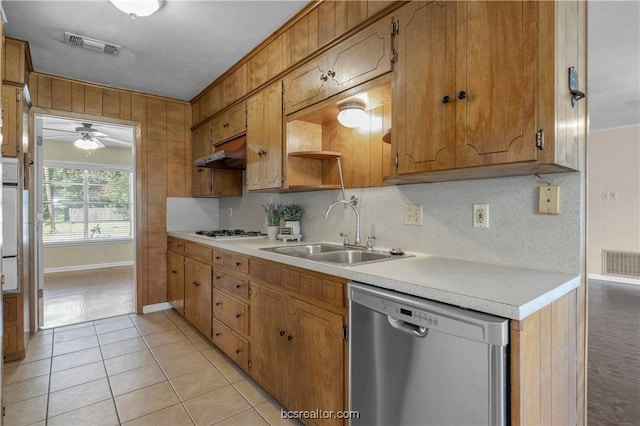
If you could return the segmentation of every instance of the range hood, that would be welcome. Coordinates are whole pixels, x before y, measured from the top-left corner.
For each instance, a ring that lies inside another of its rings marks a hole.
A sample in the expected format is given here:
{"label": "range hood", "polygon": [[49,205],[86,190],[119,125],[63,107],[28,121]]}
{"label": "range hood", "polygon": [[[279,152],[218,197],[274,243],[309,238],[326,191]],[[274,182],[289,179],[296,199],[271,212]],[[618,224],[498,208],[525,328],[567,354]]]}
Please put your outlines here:
{"label": "range hood", "polygon": [[196,159],[193,163],[195,167],[213,168],[224,169],[245,169],[246,163],[246,139],[244,135],[240,137],[224,143],[215,147],[215,152],[207,156]]}

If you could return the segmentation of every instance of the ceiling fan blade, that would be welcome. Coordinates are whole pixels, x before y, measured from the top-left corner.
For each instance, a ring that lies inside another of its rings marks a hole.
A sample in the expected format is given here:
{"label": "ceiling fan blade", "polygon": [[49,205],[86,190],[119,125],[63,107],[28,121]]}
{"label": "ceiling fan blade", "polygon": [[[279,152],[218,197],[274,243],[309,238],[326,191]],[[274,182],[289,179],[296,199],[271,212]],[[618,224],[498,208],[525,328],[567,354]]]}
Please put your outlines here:
{"label": "ceiling fan blade", "polygon": [[125,147],[132,147],[132,143],[124,140],[118,139],[107,136],[105,137],[99,137],[100,140],[110,142],[111,144],[124,146]]}

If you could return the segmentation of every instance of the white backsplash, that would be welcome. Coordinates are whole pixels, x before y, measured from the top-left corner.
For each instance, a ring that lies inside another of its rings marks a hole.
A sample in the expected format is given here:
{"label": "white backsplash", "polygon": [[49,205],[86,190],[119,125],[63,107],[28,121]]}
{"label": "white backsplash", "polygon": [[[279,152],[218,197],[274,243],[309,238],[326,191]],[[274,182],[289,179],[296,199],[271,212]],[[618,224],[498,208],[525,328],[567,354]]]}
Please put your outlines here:
{"label": "white backsplash", "polygon": [[219,203],[218,199],[202,198],[167,198],[166,203],[166,223],[167,231],[179,231],[194,230],[215,229],[219,229]]}
{"label": "white backsplash", "polygon": [[[384,248],[400,247],[407,251],[413,251],[480,262],[570,273],[580,273],[580,173],[563,173],[544,176],[561,187],[561,215],[544,215],[537,212],[538,186],[546,184],[533,176],[394,186],[352,190],[347,190],[347,197],[357,195],[359,199],[362,241],[366,241],[366,235],[376,235],[376,247]],[[261,229],[266,233],[266,221],[262,205],[270,201],[301,204],[305,209],[301,223],[304,240],[342,242],[339,232],[348,232],[353,242],[355,229],[355,220],[351,209],[338,206],[331,211],[328,219],[324,219],[325,210],[333,202],[341,198],[340,191],[274,194],[264,193],[248,193],[241,197],[219,199],[219,228]],[[490,228],[472,228],[472,204],[489,204]],[[422,205],[423,226],[404,226],[403,221],[404,205]],[[228,217],[228,208],[232,208],[232,217]]]}

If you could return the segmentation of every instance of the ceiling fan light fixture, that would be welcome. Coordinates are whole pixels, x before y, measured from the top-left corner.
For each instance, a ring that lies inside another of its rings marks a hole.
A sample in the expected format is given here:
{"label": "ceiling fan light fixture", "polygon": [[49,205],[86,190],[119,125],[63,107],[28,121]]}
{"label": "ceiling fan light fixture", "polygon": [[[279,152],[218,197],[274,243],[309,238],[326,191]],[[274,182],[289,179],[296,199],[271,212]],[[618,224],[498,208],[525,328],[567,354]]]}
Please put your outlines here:
{"label": "ceiling fan light fixture", "polygon": [[357,100],[352,100],[338,105],[339,113],[338,111],[337,119],[340,124],[348,128],[354,128],[363,126],[367,123],[368,115],[365,110],[365,106],[364,102]]}
{"label": "ceiling fan light fixture", "polygon": [[96,149],[105,148],[105,145],[101,143],[98,139],[92,137],[88,134],[83,134],[81,138],[77,139],[73,144],[78,148],[86,150],[91,150]]}
{"label": "ceiling fan light fixture", "polygon": [[109,0],[119,10],[129,15],[132,19],[136,19],[138,17],[143,17],[150,16],[161,8],[163,4],[163,0]]}

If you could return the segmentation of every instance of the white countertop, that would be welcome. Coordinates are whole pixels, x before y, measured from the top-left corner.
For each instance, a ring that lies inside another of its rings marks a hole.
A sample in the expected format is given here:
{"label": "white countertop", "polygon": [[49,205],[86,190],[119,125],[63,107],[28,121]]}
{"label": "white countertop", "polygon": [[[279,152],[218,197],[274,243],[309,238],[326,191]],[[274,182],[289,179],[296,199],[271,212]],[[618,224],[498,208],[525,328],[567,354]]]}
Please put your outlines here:
{"label": "white countertop", "polygon": [[580,277],[574,275],[478,263],[408,252],[416,256],[353,266],[338,266],[280,254],[259,249],[285,245],[310,244],[314,242],[294,242],[270,241],[265,238],[257,238],[218,240],[195,236],[188,232],[167,232],[171,236],[260,258],[345,278],[388,289],[503,317],[520,320],[558,299],[580,285]]}

